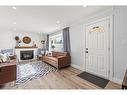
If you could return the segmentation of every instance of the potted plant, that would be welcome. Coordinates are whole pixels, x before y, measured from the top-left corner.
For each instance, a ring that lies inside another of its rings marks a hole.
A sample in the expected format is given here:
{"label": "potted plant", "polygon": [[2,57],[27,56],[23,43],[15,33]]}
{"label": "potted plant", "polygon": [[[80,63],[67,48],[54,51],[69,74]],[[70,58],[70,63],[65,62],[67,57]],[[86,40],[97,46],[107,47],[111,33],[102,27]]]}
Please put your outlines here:
{"label": "potted plant", "polygon": [[53,44],[51,47],[53,51],[55,47],[55,46]]}

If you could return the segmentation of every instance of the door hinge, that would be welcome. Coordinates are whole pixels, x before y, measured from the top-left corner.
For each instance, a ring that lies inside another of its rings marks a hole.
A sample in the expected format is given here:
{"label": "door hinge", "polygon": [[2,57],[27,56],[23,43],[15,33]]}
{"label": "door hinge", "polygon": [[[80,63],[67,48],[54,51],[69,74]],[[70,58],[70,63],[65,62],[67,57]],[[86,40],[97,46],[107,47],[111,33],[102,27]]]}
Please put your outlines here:
{"label": "door hinge", "polygon": [[110,51],[110,48],[108,48],[108,51]]}
{"label": "door hinge", "polygon": [[110,28],[110,24],[108,24],[109,29]]}

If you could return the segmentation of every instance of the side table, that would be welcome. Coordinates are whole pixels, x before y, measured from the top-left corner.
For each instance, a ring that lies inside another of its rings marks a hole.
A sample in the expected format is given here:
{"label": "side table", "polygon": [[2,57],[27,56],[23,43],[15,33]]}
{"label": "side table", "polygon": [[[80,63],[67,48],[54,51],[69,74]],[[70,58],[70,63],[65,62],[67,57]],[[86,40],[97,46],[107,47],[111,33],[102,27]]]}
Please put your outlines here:
{"label": "side table", "polygon": [[2,85],[9,82],[17,80],[16,79],[16,72],[17,68],[16,64],[16,60],[11,60],[10,63],[0,63],[0,85]]}

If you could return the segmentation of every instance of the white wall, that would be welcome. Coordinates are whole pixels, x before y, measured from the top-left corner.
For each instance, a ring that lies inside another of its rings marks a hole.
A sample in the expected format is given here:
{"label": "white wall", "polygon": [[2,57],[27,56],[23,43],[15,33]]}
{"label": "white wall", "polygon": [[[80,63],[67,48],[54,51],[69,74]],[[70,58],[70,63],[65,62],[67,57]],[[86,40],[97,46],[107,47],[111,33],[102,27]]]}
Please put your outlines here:
{"label": "white wall", "polygon": [[72,64],[75,65],[82,66],[83,64],[82,65],[83,61],[83,25],[81,24],[77,25],[75,25],[70,27],[70,40],[71,44],[70,42],[71,46],[71,54]]}
{"label": "white wall", "polygon": [[87,18],[81,19],[80,21],[76,22],[70,26],[70,33],[71,45],[71,49],[72,65],[73,65],[79,68],[84,69],[83,59],[84,61],[85,59],[85,57],[83,57],[83,53],[85,53],[85,49],[83,49],[83,39],[86,39],[84,38],[83,37],[83,32],[86,32],[82,29],[84,29],[83,25],[88,23],[92,21],[94,21],[100,18],[105,18],[103,17],[114,15],[114,68],[113,66],[114,72],[114,80],[117,82],[122,82],[125,71],[126,68],[127,70],[127,60],[126,56],[127,52],[127,7],[116,7],[111,9],[100,13],[96,13],[96,15],[93,15]]}
{"label": "white wall", "polygon": [[78,21],[70,25],[70,35],[71,47],[71,51],[72,65],[77,67],[81,69],[84,69],[85,67],[85,63],[84,65],[83,60],[85,60],[85,56],[82,54],[85,53],[85,47],[84,49],[85,41],[84,42],[82,41],[86,38],[82,38],[86,36],[82,36],[86,33],[83,32],[85,32],[85,28],[84,25],[91,22],[92,21],[99,20],[97,19],[103,18],[107,16],[113,15],[112,14],[113,8],[110,9],[109,9],[103,12],[99,13],[97,13],[87,18],[81,19]]}
{"label": "white wall", "polygon": [[127,7],[115,7],[114,12],[114,77],[121,80],[122,79],[123,79],[125,71],[127,68]]}
{"label": "white wall", "polygon": [[[32,42],[35,41],[36,45],[39,47],[43,46],[41,44],[41,40],[45,39],[45,36],[41,34],[37,33],[32,33],[24,32],[20,31],[22,32],[16,32],[4,30],[2,28],[2,31],[0,27],[1,32],[0,30],[0,49],[14,48],[16,44],[15,37],[15,36],[19,36],[20,40],[21,39],[25,36],[27,36],[31,37],[31,41],[32,40],[30,44],[28,45],[32,45]],[[20,44],[25,45],[23,42]]]}

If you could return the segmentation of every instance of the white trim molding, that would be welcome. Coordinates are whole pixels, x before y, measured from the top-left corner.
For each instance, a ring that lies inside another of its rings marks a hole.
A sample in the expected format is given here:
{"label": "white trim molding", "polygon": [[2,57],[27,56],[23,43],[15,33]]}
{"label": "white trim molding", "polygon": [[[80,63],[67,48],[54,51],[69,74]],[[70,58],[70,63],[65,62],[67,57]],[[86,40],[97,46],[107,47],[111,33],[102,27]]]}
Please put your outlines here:
{"label": "white trim molding", "polygon": [[34,58],[32,59],[36,59],[37,52],[37,48],[23,48],[21,49],[15,49],[15,52],[17,56],[17,58],[19,61],[23,61],[20,59],[20,51],[27,51],[32,50],[34,54]]}
{"label": "white trim molding", "polygon": [[[110,24],[109,29],[110,29],[109,32],[109,46],[110,50],[109,55],[109,80],[112,80],[114,76],[114,68],[113,55],[113,41],[114,43],[113,38],[113,15],[109,15],[111,16],[107,16],[96,20],[92,21],[89,22],[84,24],[83,29],[84,27],[83,31],[84,29],[83,33],[84,32],[83,36],[86,36],[85,35],[85,26],[95,23],[101,21],[105,20],[109,20],[109,26]],[[84,43],[85,41],[85,39],[82,40],[84,40],[83,43],[83,49],[87,48],[86,47]],[[83,50],[83,54],[84,54],[83,57],[85,57],[85,53],[84,52],[86,50]],[[83,64],[86,64],[84,58],[83,60]],[[85,65],[82,66],[87,67]],[[84,38],[86,37],[82,37]]]}
{"label": "white trim molding", "polygon": [[71,64],[71,66],[82,71],[84,71],[84,68],[83,70],[82,66],[77,65],[73,64]]}
{"label": "white trim molding", "polygon": [[114,81],[112,82],[122,85],[122,80],[114,78],[110,81]]}
{"label": "white trim molding", "polygon": [[[118,84],[122,85],[122,80],[114,78],[109,80],[111,81]],[[82,71],[84,71],[84,68],[78,65],[72,64],[71,65],[72,67],[78,69]]]}

